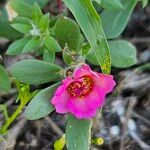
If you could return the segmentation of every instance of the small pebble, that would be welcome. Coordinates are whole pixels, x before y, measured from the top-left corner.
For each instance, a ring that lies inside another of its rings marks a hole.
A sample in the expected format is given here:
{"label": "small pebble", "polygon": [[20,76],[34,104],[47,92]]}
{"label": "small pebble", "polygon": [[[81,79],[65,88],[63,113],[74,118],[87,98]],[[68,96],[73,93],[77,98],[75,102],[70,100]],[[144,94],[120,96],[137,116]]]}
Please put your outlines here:
{"label": "small pebble", "polygon": [[117,137],[118,136],[120,132],[120,128],[117,126],[113,126],[110,128],[110,132],[113,137]]}

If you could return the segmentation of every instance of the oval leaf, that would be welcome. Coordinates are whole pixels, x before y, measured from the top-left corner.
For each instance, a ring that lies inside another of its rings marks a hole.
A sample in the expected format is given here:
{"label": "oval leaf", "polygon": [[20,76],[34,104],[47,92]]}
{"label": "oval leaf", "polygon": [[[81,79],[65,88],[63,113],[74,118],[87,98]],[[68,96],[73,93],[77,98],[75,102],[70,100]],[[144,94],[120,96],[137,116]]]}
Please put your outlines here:
{"label": "oval leaf", "polygon": [[79,27],[76,22],[70,19],[71,18],[64,17],[62,17],[58,19],[55,25],[55,31],[56,37],[63,48],[67,44],[70,50],[74,50],[75,51],[79,49],[80,41],[80,31]]}
{"label": "oval leaf", "polygon": [[53,96],[54,92],[58,86],[60,84],[56,83],[58,84],[55,84],[41,91],[31,100],[26,109],[24,113],[25,117],[30,120],[33,120],[41,118],[48,115],[50,113],[54,110],[54,108],[51,104],[50,101]]}
{"label": "oval leaf", "polygon": [[27,38],[23,38],[16,41],[11,44],[8,49],[6,53],[6,54],[11,55],[18,55],[22,53],[23,49],[26,44],[30,39],[29,37]]}
{"label": "oval leaf", "polygon": [[70,56],[68,52],[64,51],[63,52],[62,54],[64,62],[68,65],[73,65],[75,63],[73,58]]}
{"label": "oval leaf", "polygon": [[122,6],[123,4],[124,9],[123,9],[119,11],[104,10],[101,14],[101,17],[104,30],[107,38],[109,39],[114,38],[120,35],[121,33],[124,29],[127,24],[127,23],[134,8],[138,1],[136,0],[121,0]]}
{"label": "oval leaf", "polygon": [[32,19],[36,21],[36,23],[38,23],[43,14],[42,13],[42,12],[38,4],[36,2],[33,7],[32,14]]}
{"label": "oval leaf", "polygon": [[39,26],[40,29],[46,31],[46,30],[49,26],[49,14],[44,14],[46,15],[42,15],[44,16],[40,19]]}
{"label": "oval leaf", "polygon": [[61,48],[57,41],[52,37],[50,36],[46,36],[44,42],[44,44],[48,50],[55,52],[57,52],[61,51]]}
{"label": "oval leaf", "polygon": [[10,4],[15,11],[20,15],[18,16],[23,16],[31,18],[31,15],[32,7],[27,3],[23,0],[11,0],[10,3]]}
{"label": "oval leaf", "polygon": [[67,120],[66,134],[66,138],[67,146],[68,150],[89,150],[89,145],[91,141],[90,142],[91,138],[90,140],[91,123],[90,120],[84,120],[80,119],[80,120],[70,115],[69,116]]}
{"label": "oval leaf", "polygon": [[53,63],[55,59],[55,53],[50,51],[51,50],[44,49],[43,52],[43,60],[47,62]]}
{"label": "oval leaf", "polygon": [[18,23],[30,25],[32,21],[32,20],[26,17],[19,16],[15,18],[14,18],[12,22],[13,23]]}
{"label": "oval leaf", "polygon": [[110,41],[109,44],[111,50],[110,53],[111,51],[112,62],[112,66],[114,66],[120,68],[124,68],[134,65],[136,62],[136,50],[134,46],[130,43],[124,40],[117,40],[115,41]]}
{"label": "oval leaf", "polygon": [[25,34],[29,33],[29,31],[33,28],[29,25],[20,23],[17,23],[10,25],[15,29],[21,33]]}
{"label": "oval leaf", "polygon": [[[124,68],[134,65],[136,62],[136,50],[134,46],[130,43],[124,40],[118,40],[114,41],[110,41],[109,43],[111,56],[112,63],[112,66],[120,68]],[[91,63],[95,65],[98,65],[98,61],[96,61],[96,59],[93,53],[89,53],[88,57],[87,55],[87,60]]]}
{"label": "oval leaf", "polygon": [[13,40],[17,39],[22,37],[22,34],[16,30],[11,26],[10,27],[10,23],[7,21],[3,22],[0,22],[0,36],[3,37]]}
{"label": "oval leaf", "polygon": [[40,43],[40,39],[38,38],[33,38],[29,41],[28,42],[23,49],[23,52],[31,52],[37,49],[38,47],[39,49]]}
{"label": "oval leaf", "polygon": [[38,60],[26,59],[28,60],[23,60],[19,62],[16,63],[10,67],[10,72],[12,75],[14,77],[24,83],[31,84],[40,84],[47,83],[53,81],[57,81],[62,78],[62,74],[61,76],[60,73],[62,70],[62,68],[56,65],[42,61]]}

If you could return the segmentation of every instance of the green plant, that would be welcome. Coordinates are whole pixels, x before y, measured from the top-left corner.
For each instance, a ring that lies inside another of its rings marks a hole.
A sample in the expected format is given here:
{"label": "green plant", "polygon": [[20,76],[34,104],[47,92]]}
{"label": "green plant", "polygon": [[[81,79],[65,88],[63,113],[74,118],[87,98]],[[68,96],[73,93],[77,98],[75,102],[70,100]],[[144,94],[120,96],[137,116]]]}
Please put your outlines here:
{"label": "green plant", "polygon": [[[19,55],[23,53],[32,53],[35,57],[35,59],[29,59],[20,61],[12,65],[9,69],[11,76],[21,82],[18,84],[19,98],[21,103],[18,108],[10,118],[6,116],[6,123],[1,128],[1,133],[6,133],[9,126],[12,122],[19,114],[27,103],[29,102],[24,114],[27,119],[32,120],[41,118],[51,113],[55,108],[49,101],[53,98],[55,91],[61,83],[62,79],[68,75],[70,70],[74,69],[87,61],[94,65],[99,65],[103,74],[110,74],[111,70],[111,66],[122,68],[128,67],[136,64],[136,51],[134,46],[127,41],[119,39],[115,39],[119,36],[126,26],[132,12],[138,1],[136,0],[105,0],[96,0],[92,2],[91,0],[63,0],[66,5],[75,17],[76,21],[73,20],[66,16],[62,16],[54,18],[49,14],[43,14],[37,3],[20,0],[11,0],[10,5],[19,15],[8,25],[11,31],[9,35],[3,37],[15,40],[9,47],[6,53],[8,55]],[[91,137],[90,130],[91,132],[92,119],[78,119],[70,114],[67,120],[66,132],[65,137],[67,146],[69,150],[88,150],[91,142]],[[50,85],[47,88],[43,89],[36,94],[34,93],[30,93],[29,86],[32,85],[40,85],[46,83]],[[0,77],[0,87],[5,90],[10,89],[10,83],[8,82],[8,76],[1,65],[0,70],[4,75],[3,78],[7,78],[3,84]],[[55,64],[55,58],[58,52],[62,54],[62,58],[68,67],[63,68],[57,64]],[[64,145],[64,140],[58,140],[56,146],[60,144]],[[99,15],[94,7],[95,6],[101,10]],[[37,57],[42,55],[43,60],[37,60]],[[147,1],[142,1],[144,7],[147,3]],[[0,33],[2,36],[6,34],[1,34],[2,32],[0,27]],[[53,86],[50,82],[54,82]]]}

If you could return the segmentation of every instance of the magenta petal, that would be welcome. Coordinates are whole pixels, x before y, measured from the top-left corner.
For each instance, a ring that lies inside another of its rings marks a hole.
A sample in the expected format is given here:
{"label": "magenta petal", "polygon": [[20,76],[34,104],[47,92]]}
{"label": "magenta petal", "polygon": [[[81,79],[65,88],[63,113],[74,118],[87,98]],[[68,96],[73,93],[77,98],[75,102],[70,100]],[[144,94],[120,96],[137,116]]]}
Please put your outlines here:
{"label": "magenta petal", "polygon": [[95,109],[89,109],[88,112],[85,113],[77,112],[78,113],[70,112],[79,119],[89,119],[93,118],[96,114],[97,110]]}
{"label": "magenta petal", "polygon": [[57,112],[61,114],[67,113],[69,112],[73,114],[75,116],[80,119],[89,119],[95,116],[98,108],[102,107],[103,104],[105,99],[105,94],[106,94],[112,91],[116,83],[113,79],[113,76],[109,75],[101,74],[102,73],[93,72],[88,65],[84,64],[74,71],[73,75],[73,79],[72,77],[67,77],[67,78],[63,80],[62,84],[59,86],[55,92],[54,96],[51,101],[51,102],[55,107]]}
{"label": "magenta petal", "polygon": [[55,106],[56,112],[61,113],[59,114],[63,114],[69,112],[68,103],[69,98],[70,100],[70,95],[66,92],[68,91],[64,91],[61,95],[57,96],[54,96],[51,101],[51,103]]}
{"label": "magenta petal", "polygon": [[62,94],[66,89],[68,86],[73,80],[71,77],[67,77],[67,78],[63,80],[61,85],[57,88],[54,95],[56,96],[57,95],[58,96]]}
{"label": "magenta petal", "polygon": [[94,78],[94,82],[96,85],[97,86],[102,89],[103,89],[103,90],[106,94],[112,91],[114,87],[116,84],[117,83],[113,80],[113,76],[112,75],[108,75],[99,73],[97,73],[99,77],[100,78]]}
{"label": "magenta petal", "polygon": [[96,109],[91,109],[86,103],[85,99],[77,98],[73,99],[72,99],[68,102],[68,106],[71,113],[75,116],[80,119],[85,118],[85,119],[89,119],[95,116],[96,112]]}
{"label": "magenta petal", "polygon": [[99,107],[102,107],[105,99],[105,92],[98,87],[94,87],[93,91],[89,94],[91,95],[85,97],[84,99],[86,103],[86,105],[88,105],[91,109],[95,109]]}
{"label": "magenta petal", "polygon": [[97,76],[97,74],[91,70],[89,66],[85,64],[81,66],[74,71],[73,76],[76,80],[77,79],[85,76]]}

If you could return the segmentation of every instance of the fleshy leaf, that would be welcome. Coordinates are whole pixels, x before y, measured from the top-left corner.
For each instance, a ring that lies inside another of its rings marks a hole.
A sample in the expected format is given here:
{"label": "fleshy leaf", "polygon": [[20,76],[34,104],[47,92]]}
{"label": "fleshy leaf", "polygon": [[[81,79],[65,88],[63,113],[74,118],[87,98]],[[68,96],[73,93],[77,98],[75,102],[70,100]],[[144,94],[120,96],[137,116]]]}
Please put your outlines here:
{"label": "fleshy leaf", "polygon": [[57,41],[52,37],[50,36],[46,36],[44,42],[44,44],[48,50],[55,52],[57,52],[61,51],[61,48]]}
{"label": "fleshy leaf", "polygon": [[38,23],[42,16],[43,15],[41,10],[38,4],[36,2],[33,7],[32,14],[32,19],[36,21],[36,23]]}
{"label": "fleshy leaf", "polygon": [[0,22],[0,36],[3,37],[13,40],[17,39],[22,37],[22,34],[16,30],[11,26],[10,27],[10,23],[7,21],[3,22]]}
{"label": "fleshy leaf", "polygon": [[[120,68],[124,68],[134,65],[136,62],[136,50],[134,46],[130,43],[124,40],[118,40],[114,41],[110,41],[109,43],[111,56],[112,63],[112,66]],[[93,53],[89,53],[88,57],[87,55],[87,60],[91,63],[95,65],[98,65],[98,62],[97,62],[95,57]]]}
{"label": "fleshy leaf", "polygon": [[74,60],[69,54],[67,51],[63,51],[63,54],[62,52],[64,62],[68,65],[70,65],[74,64]]}
{"label": "fleshy leaf", "polygon": [[47,62],[53,63],[55,59],[55,52],[53,52],[47,49],[43,49],[43,60]]}
{"label": "fleshy leaf", "polygon": [[40,20],[39,24],[39,28],[42,30],[46,30],[49,26],[49,14],[45,14]]}
{"label": "fleshy leaf", "polygon": [[33,38],[29,41],[28,42],[23,49],[23,52],[31,52],[35,50],[40,47],[40,39],[38,38]]}
{"label": "fleshy leaf", "polygon": [[136,50],[134,46],[132,44],[127,41],[123,40],[118,40],[114,41],[110,41],[109,44],[111,51],[112,62],[112,66],[114,66],[120,68],[124,68],[134,65],[136,62]]}
{"label": "fleshy leaf", "polygon": [[54,108],[51,104],[50,101],[53,96],[54,92],[58,86],[60,84],[58,83],[56,84],[55,84],[41,91],[31,100],[26,109],[24,114],[27,119],[32,120],[38,119],[48,115],[50,113],[54,110]]}
{"label": "fleshy leaf", "polygon": [[15,18],[14,18],[12,22],[13,23],[19,23],[24,24],[31,25],[31,21],[32,23],[31,19],[30,19],[26,17],[19,16]]}
{"label": "fleshy leaf", "polygon": [[124,29],[127,24],[131,14],[134,8],[138,1],[136,0],[120,0],[120,1],[122,4],[124,8],[124,9],[116,11],[106,10],[103,11],[100,15],[102,19],[102,22],[105,33],[107,38],[109,39],[114,38],[120,35],[121,33]]}
{"label": "fleshy leaf", "polygon": [[79,49],[80,41],[80,31],[79,27],[76,22],[69,18],[65,17],[62,17],[58,19],[55,25],[55,31],[56,37],[63,48],[64,48],[66,44],[67,44],[70,50],[78,51],[77,50]]}
{"label": "fleshy leaf", "polygon": [[89,145],[91,140],[90,138],[91,134],[90,136],[91,126],[91,121],[89,120],[82,120],[77,119],[74,117],[70,115],[69,114],[67,121],[66,132],[65,136],[66,134],[66,142],[68,150],[89,150]]}
{"label": "fleshy leaf", "polygon": [[25,34],[29,33],[29,32],[32,28],[30,25],[18,23],[13,24],[11,26],[15,29],[21,33]]}
{"label": "fleshy leaf", "polygon": [[63,71],[61,67],[53,64],[38,60],[26,59],[27,60],[23,60],[14,64],[10,67],[10,72],[14,78],[15,77],[18,80],[24,83],[31,84],[36,84],[34,85],[46,83],[54,81],[57,81],[62,78],[62,71]]}
{"label": "fleshy leaf", "polygon": [[6,53],[8,55],[18,55],[22,53],[24,47],[30,39],[30,37],[25,37],[27,38],[24,38],[17,40],[10,45]]}
{"label": "fleshy leaf", "polygon": [[32,7],[27,3],[23,0],[11,0],[10,3],[10,4],[15,11],[20,15],[18,16],[23,16],[31,18],[31,15]]}

